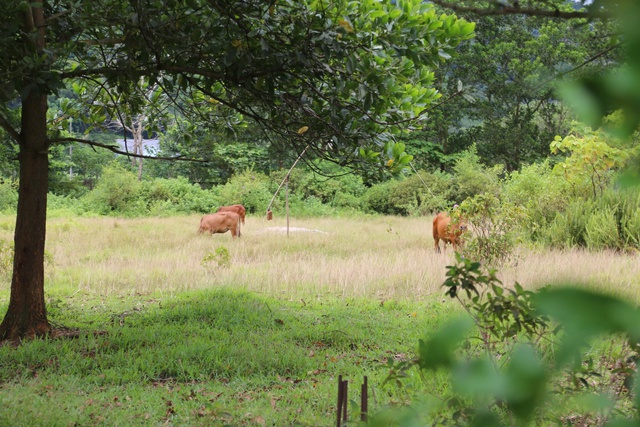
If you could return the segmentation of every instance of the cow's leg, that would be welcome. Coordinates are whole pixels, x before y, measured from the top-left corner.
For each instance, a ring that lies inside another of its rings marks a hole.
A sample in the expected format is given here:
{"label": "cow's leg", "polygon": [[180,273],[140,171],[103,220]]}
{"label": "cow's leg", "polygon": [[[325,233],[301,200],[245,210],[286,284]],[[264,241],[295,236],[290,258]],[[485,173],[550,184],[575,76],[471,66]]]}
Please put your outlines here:
{"label": "cow's leg", "polygon": [[437,253],[439,253],[441,252],[439,244],[439,239],[440,238],[436,237],[434,239],[434,248]]}

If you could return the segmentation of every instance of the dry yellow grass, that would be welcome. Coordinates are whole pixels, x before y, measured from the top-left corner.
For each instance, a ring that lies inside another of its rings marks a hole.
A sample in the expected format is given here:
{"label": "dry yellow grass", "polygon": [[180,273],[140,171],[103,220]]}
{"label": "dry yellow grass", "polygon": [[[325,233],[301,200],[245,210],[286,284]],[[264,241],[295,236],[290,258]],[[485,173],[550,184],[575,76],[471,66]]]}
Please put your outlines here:
{"label": "dry yellow grass", "polygon": [[[47,291],[78,292],[106,296],[145,294],[157,291],[170,294],[185,290],[231,286],[291,299],[308,298],[329,294],[336,296],[385,299],[420,298],[441,292],[447,266],[454,261],[451,249],[442,254],[434,254],[430,218],[410,218],[388,217],[348,219],[327,218],[291,220],[289,237],[283,232],[287,222],[281,217],[268,222],[265,218],[248,217],[240,239],[232,240],[230,234],[196,235],[200,216],[133,219],[101,218],[51,219],[48,225],[47,249],[54,261],[48,268]],[[535,252],[520,250],[517,265],[502,269],[500,276],[506,285],[517,281],[526,288],[533,289],[549,283],[579,282],[638,301],[640,282],[640,256],[607,252],[591,253],[583,251],[547,251]],[[218,267],[211,261],[206,269],[202,264],[203,258],[222,246],[229,250],[230,267]],[[7,217],[0,219],[0,239],[12,239]],[[0,289],[8,291],[6,279]]]}

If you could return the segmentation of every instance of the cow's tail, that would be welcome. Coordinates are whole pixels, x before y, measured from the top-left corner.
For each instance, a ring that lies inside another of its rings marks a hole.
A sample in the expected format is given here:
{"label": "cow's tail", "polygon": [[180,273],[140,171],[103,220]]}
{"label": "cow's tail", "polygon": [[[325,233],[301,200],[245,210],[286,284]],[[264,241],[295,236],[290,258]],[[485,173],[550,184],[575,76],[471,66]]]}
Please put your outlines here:
{"label": "cow's tail", "polygon": [[204,232],[203,225],[204,215],[201,219],[198,230],[197,230],[196,234],[202,234]]}
{"label": "cow's tail", "polygon": [[238,223],[237,227],[238,231],[238,237],[241,237],[241,223],[242,221],[240,215],[238,215]]}
{"label": "cow's tail", "polygon": [[437,214],[433,221],[433,226],[432,231],[434,242],[437,237],[437,232],[438,234],[437,227],[437,222],[439,214]]}

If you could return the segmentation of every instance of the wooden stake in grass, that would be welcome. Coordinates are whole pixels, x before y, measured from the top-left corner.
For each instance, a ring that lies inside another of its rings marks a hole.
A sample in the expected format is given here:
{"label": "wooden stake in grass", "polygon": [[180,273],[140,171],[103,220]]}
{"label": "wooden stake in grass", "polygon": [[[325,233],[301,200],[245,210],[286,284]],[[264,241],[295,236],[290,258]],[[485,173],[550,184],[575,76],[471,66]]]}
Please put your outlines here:
{"label": "wooden stake in grass", "polygon": [[365,422],[367,421],[368,403],[367,379],[367,376],[364,376],[363,385],[362,383],[361,390],[361,421]]}
{"label": "wooden stake in grass", "polygon": [[[338,380],[338,397],[337,408],[336,427],[341,427],[343,422],[346,423],[348,417],[347,413],[348,395],[348,380],[342,380],[342,375],[339,375]],[[360,417],[361,421],[367,421],[368,403],[367,378],[365,375],[361,390],[361,402]]]}
{"label": "wooden stake in grass", "polygon": [[342,379],[342,375],[339,375],[338,380],[338,393],[337,416],[337,422],[336,426],[341,427],[343,421],[347,422],[347,411],[348,393],[348,389],[347,387],[348,381]]}

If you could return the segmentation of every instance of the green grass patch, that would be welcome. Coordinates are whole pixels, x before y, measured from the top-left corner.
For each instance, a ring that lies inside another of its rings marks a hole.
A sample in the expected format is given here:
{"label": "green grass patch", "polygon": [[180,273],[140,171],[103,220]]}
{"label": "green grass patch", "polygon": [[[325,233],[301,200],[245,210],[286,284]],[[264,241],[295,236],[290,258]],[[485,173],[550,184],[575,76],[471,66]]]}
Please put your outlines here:
{"label": "green grass patch", "polygon": [[[354,392],[366,374],[373,390],[372,409],[407,399],[406,390],[379,387],[387,373],[386,358],[414,358],[418,339],[438,326],[455,305],[435,299],[428,301],[377,301],[353,298],[345,299],[331,298],[291,301],[225,288],[214,290],[185,292],[173,297],[122,298],[103,302],[74,296],[60,297],[49,303],[51,319],[58,324],[80,328],[84,333],[76,339],[35,340],[14,348],[0,347],[0,406],[12,411],[0,411],[0,425],[22,426],[115,425],[290,425],[332,425],[335,408],[337,375],[354,382]],[[417,377],[414,386],[420,387]]]}

